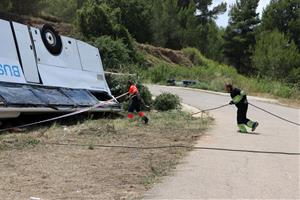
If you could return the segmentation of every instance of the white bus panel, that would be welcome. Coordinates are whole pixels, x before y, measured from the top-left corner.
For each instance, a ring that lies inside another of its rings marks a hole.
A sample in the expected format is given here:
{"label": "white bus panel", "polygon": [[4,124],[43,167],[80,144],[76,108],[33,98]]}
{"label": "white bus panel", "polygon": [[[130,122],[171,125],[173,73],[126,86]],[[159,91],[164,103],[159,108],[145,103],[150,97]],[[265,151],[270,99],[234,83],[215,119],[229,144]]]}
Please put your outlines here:
{"label": "white bus panel", "polygon": [[26,83],[21,66],[20,65],[18,56],[11,26],[9,22],[2,20],[0,20],[0,31],[1,29],[0,36],[0,81],[9,82],[22,83]]}
{"label": "white bus panel", "polygon": [[67,68],[82,70],[81,64],[77,47],[76,42],[76,40],[68,37],[61,36],[62,43],[63,47],[62,52],[58,55],[52,55],[46,48],[42,40],[40,30],[36,28],[31,28],[32,33],[35,47],[38,60],[38,64],[48,65]]}
{"label": "white bus panel", "polygon": [[84,42],[80,41],[77,40],[77,44],[81,61],[83,69],[83,70],[93,72],[95,72],[99,74],[103,74],[103,68],[100,55],[98,49]]}
{"label": "white bus panel", "polygon": [[29,31],[28,26],[21,24],[13,22],[13,26],[15,31],[16,40],[18,45],[21,61],[22,59],[22,65],[24,73],[25,78],[27,82],[35,83],[39,83],[40,82],[39,77],[36,60],[32,43]]}
{"label": "white bus panel", "polygon": [[70,88],[83,89],[94,90],[105,91],[109,93],[110,93],[110,91],[102,78],[101,77],[99,81],[99,78],[96,73],[71,69],[64,68],[46,65],[40,64],[39,66],[39,70],[41,77],[43,81],[43,85],[48,86],[53,86]]}

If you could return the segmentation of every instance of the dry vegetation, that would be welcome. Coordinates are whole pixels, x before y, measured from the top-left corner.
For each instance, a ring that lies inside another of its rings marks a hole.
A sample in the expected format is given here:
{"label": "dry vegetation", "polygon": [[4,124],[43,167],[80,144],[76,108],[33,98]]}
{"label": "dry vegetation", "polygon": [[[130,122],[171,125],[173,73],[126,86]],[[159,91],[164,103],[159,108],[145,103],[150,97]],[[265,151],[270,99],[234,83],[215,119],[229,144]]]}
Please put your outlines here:
{"label": "dry vegetation", "polygon": [[43,18],[34,17],[19,15],[11,13],[1,12],[0,10],[0,19],[4,19],[5,20],[18,22],[20,23],[29,25],[33,27],[40,27],[45,24],[49,24],[55,28],[61,35],[72,36],[74,36],[74,32],[75,32],[73,25],[63,22],[55,17],[43,16]]}
{"label": "dry vegetation", "polygon": [[143,194],[153,183],[158,181],[161,176],[167,175],[189,149],[185,148],[143,149],[101,147],[98,145],[105,145],[112,146],[117,145],[143,147],[177,145],[192,145],[208,126],[211,121],[209,118],[193,118],[188,114],[178,111],[173,111],[164,113],[149,112],[151,123],[145,127],[139,120],[129,121],[123,118],[111,119],[89,119],[81,123],[66,126],[57,124],[53,124],[50,128],[42,127],[22,133],[10,133],[0,135],[0,166],[1,170],[0,181],[0,193],[1,199],[28,199],[32,196],[48,199],[140,199]]}
{"label": "dry vegetation", "polygon": [[157,47],[151,45],[145,44],[137,44],[138,49],[145,55],[147,55],[147,61],[151,63],[150,64],[154,66],[162,62],[167,62],[165,63],[179,65],[190,67],[194,65],[192,61],[185,55],[184,55],[182,51],[174,50],[165,48]]}

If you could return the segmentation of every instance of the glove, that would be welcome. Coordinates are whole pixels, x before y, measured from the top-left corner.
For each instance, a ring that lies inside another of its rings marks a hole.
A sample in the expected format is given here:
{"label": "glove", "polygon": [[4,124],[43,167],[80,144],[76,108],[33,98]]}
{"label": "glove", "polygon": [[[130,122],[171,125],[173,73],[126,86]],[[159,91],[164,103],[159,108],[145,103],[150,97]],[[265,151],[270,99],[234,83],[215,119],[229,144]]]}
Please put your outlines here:
{"label": "glove", "polygon": [[233,105],[234,103],[235,102],[231,101],[230,100],[229,105]]}

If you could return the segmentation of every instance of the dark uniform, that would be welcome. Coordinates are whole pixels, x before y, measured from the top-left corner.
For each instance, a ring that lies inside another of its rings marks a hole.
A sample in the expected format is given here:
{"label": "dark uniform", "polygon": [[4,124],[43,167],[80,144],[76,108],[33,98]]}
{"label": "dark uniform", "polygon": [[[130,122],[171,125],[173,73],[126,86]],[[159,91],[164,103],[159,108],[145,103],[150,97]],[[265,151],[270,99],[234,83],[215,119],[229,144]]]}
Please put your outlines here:
{"label": "dark uniform", "polygon": [[148,119],[145,115],[144,112],[141,111],[141,104],[142,100],[140,96],[139,92],[137,88],[133,83],[129,82],[131,84],[129,88],[129,92],[131,99],[131,101],[129,105],[128,112],[129,112],[128,117],[130,119],[134,118],[134,111],[138,112],[138,115],[144,120],[145,124],[147,124],[149,120]]}
{"label": "dark uniform", "polygon": [[258,125],[258,123],[256,122],[254,122],[248,119],[247,116],[248,105],[247,96],[245,92],[237,88],[232,88],[231,92],[230,93],[232,100],[230,103],[231,104],[235,104],[235,105],[237,108],[237,123],[240,130],[240,132],[246,133],[247,131],[245,125],[252,129],[253,132]]}

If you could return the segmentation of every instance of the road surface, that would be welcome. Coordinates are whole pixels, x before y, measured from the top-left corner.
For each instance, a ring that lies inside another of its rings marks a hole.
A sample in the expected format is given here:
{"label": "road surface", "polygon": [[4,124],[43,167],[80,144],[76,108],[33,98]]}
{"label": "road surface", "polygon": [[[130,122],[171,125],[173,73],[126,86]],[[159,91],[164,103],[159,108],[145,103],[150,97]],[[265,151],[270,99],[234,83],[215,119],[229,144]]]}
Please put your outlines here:
{"label": "road surface", "polygon": [[[169,177],[163,178],[162,182],[157,184],[145,194],[144,199],[254,199],[300,199],[299,155],[270,154],[266,152],[275,152],[300,153],[300,140],[299,142],[300,129],[295,125],[290,124],[268,115],[257,109],[249,106],[248,114],[248,118],[258,121],[260,124],[256,131],[256,134],[241,134],[237,132],[236,121],[236,110],[235,106],[229,106],[209,113],[215,118],[214,126],[197,142],[196,146],[202,147],[232,149],[237,150],[247,150],[264,151],[267,153],[253,153],[242,151],[202,150],[195,150],[189,153],[176,168]],[[184,103],[203,109],[214,107],[225,104],[230,101],[229,96],[225,96],[173,87],[157,86],[149,86],[152,93],[156,95],[162,92],[170,92],[179,95]],[[296,122],[300,122],[299,116],[300,110],[259,101],[249,98],[249,102],[273,112]]]}

